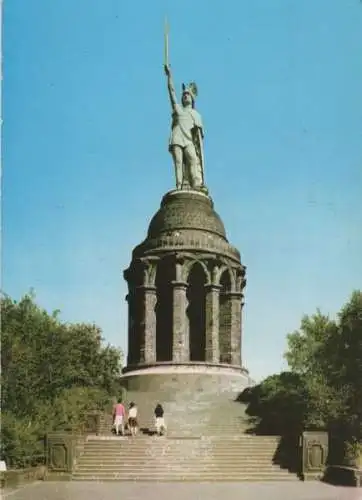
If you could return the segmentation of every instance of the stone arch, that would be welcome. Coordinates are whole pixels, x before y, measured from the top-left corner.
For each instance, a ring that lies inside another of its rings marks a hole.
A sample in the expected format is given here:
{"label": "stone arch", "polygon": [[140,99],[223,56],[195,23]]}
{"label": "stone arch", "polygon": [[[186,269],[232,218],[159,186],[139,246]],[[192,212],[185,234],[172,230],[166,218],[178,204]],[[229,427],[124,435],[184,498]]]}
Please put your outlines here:
{"label": "stone arch", "polygon": [[187,293],[188,304],[187,311],[187,315],[189,335],[189,345],[190,361],[197,361],[202,362],[206,360],[206,293],[205,286],[208,280],[208,275],[207,270],[201,262],[195,261],[189,271],[187,279],[188,286]]}
{"label": "stone arch", "polygon": [[155,282],[157,299],[155,308],[156,324],[156,361],[172,361],[173,332],[173,293],[172,282],[175,278],[175,266],[172,260],[166,258],[160,260],[157,264]]}
{"label": "stone arch", "polygon": [[220,283],[219,304],[219,339],[220,359],[220,363],[231,363],[231,335],[232,317],[231,300],[230,293],[233,287],[232,280],[233,275],[227,267],[226,267],[220,276],[219,285]]}
{"label": "stone arch", "polygon": [[210,272],[207,265],[203,260],[199,259],[193,259],[186,263],[185,263],[183,272],[185,281],[188,282],[190,274],[193,268],[196,264],[198,264],[202,267],[206,277],[206,283],[210,283],[211,279]]}
{"label": "stone arch", "polygon": [[228,278],[230,282],[230,290],[236,289],[235,288],[235,276],[230,266],[226,264],[223,264],[218,270],[216,277],[216,283],[217,285],[221,285],[221,280],[224,275],[224,280],[225,278],[225,274],[228,275]]}

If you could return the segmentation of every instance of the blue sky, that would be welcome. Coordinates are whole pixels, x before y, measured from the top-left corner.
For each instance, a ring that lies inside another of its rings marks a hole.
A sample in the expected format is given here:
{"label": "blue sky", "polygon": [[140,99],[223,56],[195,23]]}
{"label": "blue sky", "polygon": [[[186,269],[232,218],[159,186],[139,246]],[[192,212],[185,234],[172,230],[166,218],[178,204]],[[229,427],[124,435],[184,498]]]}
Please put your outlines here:
{"label": "blue sky", "polygon": [[102,0],[8,0],[4,2],[3,55],[3,243],[2,288],[16,299],[33,287],[39,304],[49,310],[61,309],[64,321],[97,322],[108,342],[126,349],[126,285],[121,274],[130,262],[132,248],[144,238],[150,218],[158,208],[162,195],[174,186],[172,162],[167,149],[170,121],[170,112],[163,69],[163,22],[166,13],[170,24],[170,57],[178,90],[183,81],[196,80],[199,88],[198,108],[205,123],[206,181],[231,243],[240,249],[248,280],[244,313],[243,360],[256,380],[282,369],[287,333],[298,328],[302,315],[320,309],[333,316],[362,281],[362,3],[358,0],[244,0],[183,2]]}

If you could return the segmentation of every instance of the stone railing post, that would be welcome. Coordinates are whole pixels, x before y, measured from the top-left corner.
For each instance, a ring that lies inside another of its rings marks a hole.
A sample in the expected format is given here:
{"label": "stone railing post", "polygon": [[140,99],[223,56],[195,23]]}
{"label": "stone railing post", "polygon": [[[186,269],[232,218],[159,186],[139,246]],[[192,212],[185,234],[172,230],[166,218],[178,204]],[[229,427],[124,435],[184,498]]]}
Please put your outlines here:
{"label": "stone railing post", "polygon": [[328,454],[329,444],[328,433],[324,431],[304,431],[300,439],[302,447],[301,473],[304,480],[313,480],[322,478],[326,466]]}
{"label": "stone railing post", "polygon": [[187,291],[187,283],[182,281],[172,281],[173,293],[173,343],[172,362],[185,362],[189,361],[189,331],[188,322],[186,317],[187,299],[186,293]]}
{"label": "stone railing post", "polygon": [[152,286],[142,286],[137,288],[142,295],[141,300],[142,308],[141,321],[139,325],[139,342],[140,356],[139,358],[141,363],[152,363],[156,361],[156,317],[155,308],[157,299],[156,292],[156,287]]}
{"label": "stone railing post", "polygon": [[220,354],[219,341],[219,297],[221,285],[209,284],[205,285],[206,295],[206,302],[205,306],[206,312],[206,349],[205,358],[206,362],[219,363]]}
{"label": "stone railing post", "polygon": [[228,295],[230,301],[231,317],[231,330],[230,334],[231,346],[231,358],[230,362],[233,365],[241,366],[241,338],[242,332],[241,330],[242,326],[241,322],[242,318],[243,294],[240,292],[230,292]]}
{"label": "stone railing post", "polygon": [[47,434],[46,441],[46,458],[47,466],[51,475],[59,475],[64,477],[70,477],[75,465],[77,442],[85,438],[75,434],[64,432],[53,432]]}

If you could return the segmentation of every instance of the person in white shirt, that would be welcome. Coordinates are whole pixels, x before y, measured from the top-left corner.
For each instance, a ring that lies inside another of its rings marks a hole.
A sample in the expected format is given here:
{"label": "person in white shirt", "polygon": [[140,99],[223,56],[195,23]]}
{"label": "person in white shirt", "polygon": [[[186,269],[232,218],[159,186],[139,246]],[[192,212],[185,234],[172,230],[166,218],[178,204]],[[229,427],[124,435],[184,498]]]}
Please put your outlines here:
{"label": "person in white shirt", "polygon": [[129,407],[128,416],[128,423],[131,433],[132,436],[136,436],[138,428],[138,421],[137,419],[138,415],[138,411],[137,407],[134,402],[131,402]]}

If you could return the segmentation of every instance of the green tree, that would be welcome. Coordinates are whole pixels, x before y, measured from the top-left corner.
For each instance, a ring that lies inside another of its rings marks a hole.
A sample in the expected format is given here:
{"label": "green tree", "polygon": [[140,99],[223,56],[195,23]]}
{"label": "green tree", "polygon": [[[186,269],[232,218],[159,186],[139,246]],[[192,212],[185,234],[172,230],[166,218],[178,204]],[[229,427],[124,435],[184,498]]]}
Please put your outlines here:
{"label": "green tree", "polygon": [[240,401],[248,404],[247,413],[251,418],[255,432],[263,434],[271,434],[300,433],[305,426],[307,421],[308,399],[308,393],[303,378],[299,374],[291,372],[282,372],[284,373],[274,375],[267,377],[264,381],[257,385],[244,391],[239,398]]}
{"label": "green tree", "polygon": [[302,375],[314,372],[318,369],[320,347],[321,348],[329,336],[334,332],[336,325],[329,317],[324,315],[318,309],[315,315],[310,316],[306,315],[302,318],[300,329],[287,335],[288,350],[285,354],[285,357],[291,370]]}
{"label": "green tree", "polygon": [[303,376],[308,393],[309,406],[307,411],[309,424],[326,427],[331,431],[332,439],[342,442],[352,441],[357,442],[362,442],[362,295],[361,291],[355,291],[333,321],[319,312],[313,316],[303,318],[299,330],[288,335],[288,350],[285,356],[292,371]]}
{"label": "green tree", "polygon": [[3,452],[15,460],[20,460],[32,449],[37,449],[34,445],[46,431],[61,427],[81,425],[81,420],[88,409],[106,404],[117,386],[121,368],[122,354],[119,350],[109,345],[103,345],[101,331],[96,325],[86,324],[69,324],[60,322],[58,311],[49,314],[35,303],[34,294],[30,293],[17,302],[4,295],[1,300],[2,351],[1,349],[2,422]]}
{"label": "green tree", "polygon": [[303,317],[300,328],[287,336],[288,348],[285,356],[291,371],[269,377],[260,384],[244,392],[240,397],[241,401],[248,403],[248,412],[254,419],[257,431],[277,433],[283,435],[289,432],[297,432],[303,429],[324,428],[329,430],[335,460],[339,462],[346,450],[345,443],[349,444],[349,449],[358,450],[362,439],[362,291],[355,291],[334,320],[318,311],[313,315]]}
{"label": "green tree", "polygon": [[342,416],[345,420],[345,423],[352,438],[362,441],[362,292],[356,290],[352,295],[348,303],[343,307],[338,316],[339,326],[337,334],[329,346],[329,352],[333,352],[333,370],[331,376],[331,382],[335,387],[339,387],[343,389],[344,399],[344,412]]}

